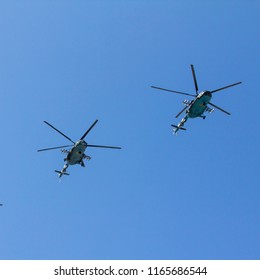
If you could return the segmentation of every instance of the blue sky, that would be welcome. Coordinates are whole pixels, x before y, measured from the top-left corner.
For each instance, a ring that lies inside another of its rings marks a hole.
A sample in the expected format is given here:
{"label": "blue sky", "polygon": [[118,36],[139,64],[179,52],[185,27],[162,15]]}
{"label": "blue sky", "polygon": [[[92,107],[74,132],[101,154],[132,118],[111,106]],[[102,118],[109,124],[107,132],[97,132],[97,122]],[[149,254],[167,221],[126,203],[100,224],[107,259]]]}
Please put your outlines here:
{"label": "blue sky", "polygon": [[[1,140],[2,154],[0,164],[1,176],[0,203],[4,204],[0,211],[0,259],[259,259],[260,255],[259,122],[259,19],[260,1],[102,1],[11,1],[0,2],[0,54]],[[179,123],[175,116],[183,107],[182,96],[150,89],[151,84],[194,94],[194,88],[190,67],[190,63],[194,64],[200,90],[211,90],[242,80],[242,85],[213,94],[212,102],[232,113],[230,117],[216,110],[205,119],[188,120],[187,131],[173,136],[170,125]],[[87,149],[86,153],[93,158],[84,167],[72,166],[67,170],[70,174],[60,182],[53,170],[62,168],[64,155],[58,150],[38,154],[36,149],[69,144],[67,140],[43,123],[47,120],[74,140],[79,139],[96,118],[100,121],[85,139],[90,144],[123,146],[123,150]]]}

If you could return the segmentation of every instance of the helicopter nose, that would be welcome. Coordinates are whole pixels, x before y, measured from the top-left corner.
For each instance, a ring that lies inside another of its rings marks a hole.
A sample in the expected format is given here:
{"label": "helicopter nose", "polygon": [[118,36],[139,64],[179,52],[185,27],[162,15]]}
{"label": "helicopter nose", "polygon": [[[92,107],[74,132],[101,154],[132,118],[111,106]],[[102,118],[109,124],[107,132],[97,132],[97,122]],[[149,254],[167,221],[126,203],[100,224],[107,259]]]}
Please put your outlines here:
{"label": "helicopter nose", "polygon": [[205,94],[205,95],[209,95],[207,96],[212,97],[212,93],[210,91],[206,91]]}
{"label": "helicopter nose", "polygon": [[86,147],[87,147],[87,144],[83,139],[82,144],[83,145]]}

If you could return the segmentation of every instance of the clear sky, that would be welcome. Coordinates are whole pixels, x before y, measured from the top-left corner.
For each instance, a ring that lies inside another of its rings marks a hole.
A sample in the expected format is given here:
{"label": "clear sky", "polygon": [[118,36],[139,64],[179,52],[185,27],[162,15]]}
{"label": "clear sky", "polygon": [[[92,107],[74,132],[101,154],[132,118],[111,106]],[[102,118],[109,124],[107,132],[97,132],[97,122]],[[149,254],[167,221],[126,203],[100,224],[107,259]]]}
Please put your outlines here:
{"label": "clear sky", "polygon": [[[84,1],[60,0],[50,1],[10,0],[0,2],[0,44],[1,156],[0,219],[0,259],[259,259],[260,255],[259,114],[259,71],[260,67],[259,28],[260,1],[163,1],[142,0],[130,1]],[[205,119],[190,120],[186,123],[187,131],[173,135],[170,125],[179,123],[175,116],[183,107],[182,100],[186,97],[150,89],[152,85],[193,93],[194,89],[190,66],[194,64],[200,90],[211,90],[242,80],[241,85],[214,94],[211,102],[231,112],[230,117],[217,110]],[[78,166],[69,167],[70,176],[64,176],[60,182],[54,170],[62,168],[64,155],[58,150],[38,154],[36,149],[71,144],[67,140],[43,123],[46,119],[76,142],[96,119],[100,120],[85,140],[90,144],[122,146],[123,150],[96,149],[90,148],[85,152],[93,158],[84,167]]]}

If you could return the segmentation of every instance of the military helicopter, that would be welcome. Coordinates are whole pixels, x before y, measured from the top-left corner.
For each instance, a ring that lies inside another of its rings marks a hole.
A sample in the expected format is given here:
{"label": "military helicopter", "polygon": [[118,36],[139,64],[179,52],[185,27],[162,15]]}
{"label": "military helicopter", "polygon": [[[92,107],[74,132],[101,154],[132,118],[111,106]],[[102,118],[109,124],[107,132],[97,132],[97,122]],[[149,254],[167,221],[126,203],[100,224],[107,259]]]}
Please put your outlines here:
{"label": "military helicopter", "polygon": [[241,84],[241,82],[239,82],[223,87],[210,91],[206,90],[199,93],[197,81],[195,73],[194,67],[191,63],[191,68],[196,94],[193,94],[176,91],[159,87],[154,86],[150,86],[155,89],[156,89],[175,93],[183,95],[195,97],[195,99],[191,100],[184,100],[183,103],[185,106],[176,116],[177,119],[185,110],[186,114],[179,123],[178,125],[171,125],[174,129],[174,133],[176,134],[178,130],[185,130],[187,129],[183,127],[188,118],[195,118],[200,117],[204,119],[207,117],[204,115],[204,112],[212,113],[215,110],[207,105],[210,105],[215,108],[229,115],[230,115],[230,113],[210,102],[213,93]]}
{"label": "military helicopter", "polygon": [[67,154],[66,158],[64,158],[65,163],[61,171],[55,170],[55,172],[59,174],[59,178],[63,175],[68,175],[70,174],[66,172],[69,165],[73,165],[78,164],[85,168],[84,159],[90,160],[92,158],[89,156],[84,154],[85,151],[87,147],[101,148],[120,149],[122,147],[106,146],[87,144],[84,139],[86,136],[92,129],[96,124],[99,120],[95,120],[95,121],[77,142],[75,142],[59,130],[52,125],[46,121],[43,122],[59,133],[68,140],[74,144],[72,145],[67,145],[56,147],[41,149],[37,151],[39,152],[69,147],[73,147],[69,150],[63,149],[60,151]]}

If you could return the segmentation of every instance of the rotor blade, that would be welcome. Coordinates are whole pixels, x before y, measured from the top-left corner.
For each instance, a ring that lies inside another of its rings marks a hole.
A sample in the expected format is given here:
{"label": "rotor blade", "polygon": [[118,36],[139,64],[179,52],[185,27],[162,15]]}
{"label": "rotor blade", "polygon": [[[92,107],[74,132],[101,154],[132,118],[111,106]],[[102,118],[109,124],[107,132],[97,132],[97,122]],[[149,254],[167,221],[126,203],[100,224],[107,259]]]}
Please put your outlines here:
{"label": "rotor blade", "polygon": [[104,148],[119,149],[121,149],[121,147],[109,146],[94,145],[87,144],[87,147]]}
{"label": "rotor blade", "polygon": [[210,102],[209,103],[210,105],[223,112],[229,115],[232,115],[230,113],[217,106]]}
{"label": "rotor blade", "polygon": [[75,142],[63,133],[56,128],[46,121],[43,122],[46,123],[48,125],[63,136],[67,139],[74,144],[75,144]]}
{"label": "rotor blade", "polygon": [[99,120],[96,120],[85,133],[80,139],[81,140],[83,140],[85,137],[91,130],[96,124],[98,121]]}
{"label": "rotor blade", "polygon": [[242,83],[243,82],[238,82],[233,84],[217,89],[209,92],[211,92],[212,93],[223,90],[227,88],[235,86]]}
{"label": "rotor blade", "polygon": [[182,109],[175,117],[177,118],[190,106],[188,105]]}
{"label": "rotor blade", "polygon": [[194,83],[197,96],[198,94],[198,86],[196,77],[194,67],[191,63],[191,67]]}
{"label": "rotor blade", "polygon": [[66,146],[62,146],[56,147],[48,148],[37,150],[37,152],[40,152],[50,150],[62,148],[74,146],[72,145],[64,145]]}
{"label": "rotor blade", "polygon": [[184,95],[196,97],[197,96],[192,94],[176,91],[167,89],[154,86],[151,86],[151,88],[162,90],[175,93]]}

